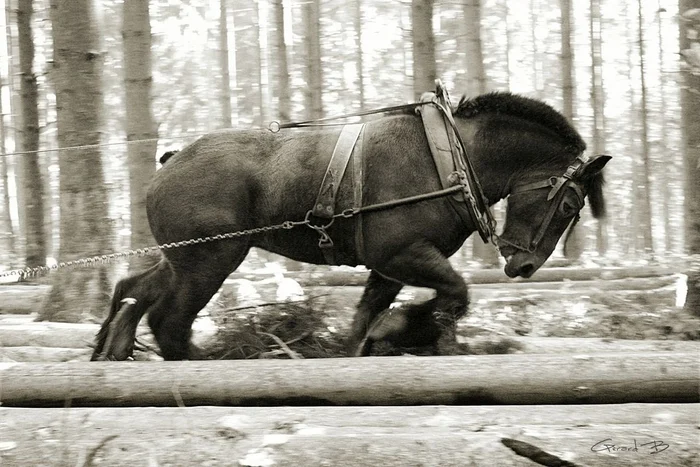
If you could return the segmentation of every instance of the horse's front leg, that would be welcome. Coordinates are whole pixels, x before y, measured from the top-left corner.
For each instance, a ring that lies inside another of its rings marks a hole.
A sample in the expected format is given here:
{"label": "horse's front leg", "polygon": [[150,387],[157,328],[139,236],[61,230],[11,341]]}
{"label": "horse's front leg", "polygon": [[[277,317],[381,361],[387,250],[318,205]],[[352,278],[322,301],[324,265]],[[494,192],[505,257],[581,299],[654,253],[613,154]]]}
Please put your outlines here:
{"label": "horse's front leg", "polygon": [[399,346],[417,346],[436,345],[438,354],[447,355],[456,353],[460,350],[456,338],[456,322],[466,314],[468,305],[468,288],[464,280],[453,268],[445,256],[434,246],[426,242],[420,242],[411,245],[385,263],[380,269],[382,274],[408,285],[431,288],[436,291],[436,297],[426,302],[386,311],[377,317],[373,325],[369,329],[362,343],[357,350],[358,355],[368,355],[374,342],[383,340]]}
{"label": "horse's front leg", "polygon": [[358,305],[353,321],[350,336],[348,340],[348,347],[349,355],[355,354],[357,348],[363,341],[372,324],[379,314],[390,306],[403,286],[401,282],[390,280],[372,270],[369,275],[362,297]]}

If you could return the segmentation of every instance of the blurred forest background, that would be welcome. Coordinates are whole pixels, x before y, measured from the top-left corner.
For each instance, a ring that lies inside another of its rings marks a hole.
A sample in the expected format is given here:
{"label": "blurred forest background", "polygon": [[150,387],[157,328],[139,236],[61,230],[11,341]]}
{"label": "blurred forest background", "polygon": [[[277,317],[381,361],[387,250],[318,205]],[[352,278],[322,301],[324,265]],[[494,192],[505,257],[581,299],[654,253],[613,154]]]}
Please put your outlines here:
{"label": "blurred forest background", "polygon": [[[586,212],[577,232],[576,246],[554,257],[574,265],[668,265],[690,273],[689,300],[698,295],[690,255],[700,253],[700,0],[403,0],[3,0],[0,20],[5,30],[0,47],[0,270],[38,266],[153,245],[145,218],[143,193],[163,151],[179,148],[207,132],[230,127],[267,127],[270,122],[317,118],[412,101],[441,77],[454,98],[502,89],[545,100],[570,118],[588,143],[591,153],[606,153],[615,157],[606,169],[609,220],[599,224]],[[148,256],[126,262],[63,270],[42,280],[54,284],[50,306],[60,311],[79,301],[100,317],[115,278],[156,260]],[[471,240],[455,257],[455,262],[486,267],[499,264],[495,252]],[[276,260],[260,252],[261,262]],[[303,267],[286,262],[287,269]]]}

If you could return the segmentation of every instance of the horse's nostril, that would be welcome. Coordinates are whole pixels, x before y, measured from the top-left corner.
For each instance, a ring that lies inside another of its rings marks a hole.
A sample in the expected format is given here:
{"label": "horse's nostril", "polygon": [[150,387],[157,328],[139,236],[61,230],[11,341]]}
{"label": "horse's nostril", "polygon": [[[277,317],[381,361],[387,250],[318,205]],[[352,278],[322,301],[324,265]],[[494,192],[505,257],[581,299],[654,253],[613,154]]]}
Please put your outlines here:
{"label": "horse's nostril", "polygon": [[521,266],[520,271],[520,276],[527,278],[531,276],[535,271],[535,266],[531,263],[526,263]]}

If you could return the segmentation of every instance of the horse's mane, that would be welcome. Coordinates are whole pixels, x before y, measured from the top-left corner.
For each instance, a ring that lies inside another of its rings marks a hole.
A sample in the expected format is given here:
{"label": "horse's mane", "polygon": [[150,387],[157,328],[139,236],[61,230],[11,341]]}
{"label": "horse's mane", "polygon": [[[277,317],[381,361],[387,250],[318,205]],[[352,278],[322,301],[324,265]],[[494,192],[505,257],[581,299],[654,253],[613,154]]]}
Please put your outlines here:
{"label": "horse's mane", "polygon": [[549,105],[542,101],[507,92],[494,92],[470,98],[462,97],[453,112],[456,117],[469,118],[484,114],[494,114],[507,115],[536,123],[559,135],[573,152],[580,153],[585,150],[586,144],[576,130],[564,116]]}
{"label": "horse's mane", "polygon": [[[456,117],[469,118],[484,114],[493,114],[506,115],[526,120],[538,124],[560,136],[566,145],[573,153],[580,154],[586,149],[586,145],[580,135],[568,120],[564,116],[549,105],[542,101],[506,92],[494,92],[470,98],[462,97],[453,112]],[[595,218],[605,217],[605,203],[603,194],[604,177],[602,171],[583,181],[589,199],[592,212]]]}

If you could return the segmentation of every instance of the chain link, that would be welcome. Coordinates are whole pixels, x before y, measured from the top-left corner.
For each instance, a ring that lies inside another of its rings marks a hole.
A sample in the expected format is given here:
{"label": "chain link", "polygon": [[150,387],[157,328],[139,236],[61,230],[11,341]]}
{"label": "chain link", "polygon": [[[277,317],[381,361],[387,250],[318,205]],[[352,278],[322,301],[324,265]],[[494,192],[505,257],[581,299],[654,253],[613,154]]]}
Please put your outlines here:
{"label": "chain link", "polygon": [[288,230],[300,225],[307,225],[310,221],[286,221],[278,224],[237,231],[190,239],[153,246],[135,249],[74,260],[60,262],[50,266],[43,266],[11,270],[0,273],[0,278],[15,276],[22,278],[30,278],[46,274],[50,272],[65,268],[90,267],[100,264],[109,263],[116,260],[134,257],[142,257],[166,250],[229,239],[281,230]]}

